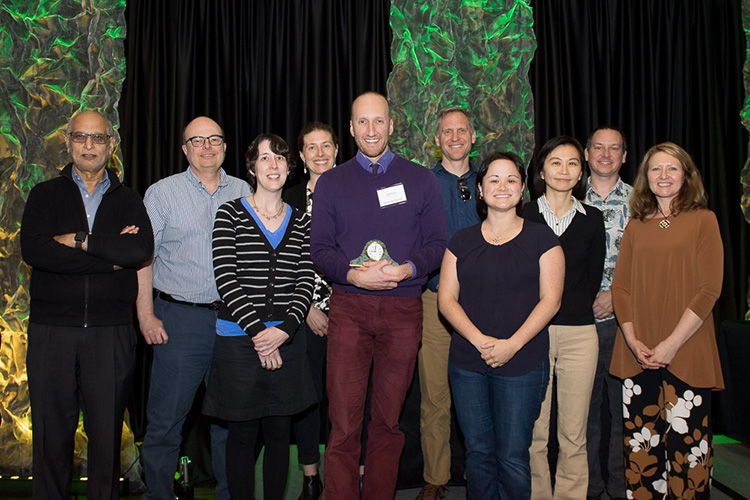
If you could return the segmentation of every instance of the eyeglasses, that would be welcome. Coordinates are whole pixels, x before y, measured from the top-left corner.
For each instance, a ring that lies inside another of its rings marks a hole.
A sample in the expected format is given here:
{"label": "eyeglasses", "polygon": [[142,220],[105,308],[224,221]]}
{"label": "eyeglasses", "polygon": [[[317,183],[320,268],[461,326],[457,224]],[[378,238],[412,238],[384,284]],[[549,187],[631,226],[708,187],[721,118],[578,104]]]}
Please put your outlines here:
{"label": "eyeglasses", "polygon": [[86,143],[89,136],[94,144],[102,145],[107,143],[107,142],[112,136],[106,134],[96,133],[71,132],[69,135],[71,141],[75,143]]}
{"label": "eyeglasses", "polygon": [[194,148],[203,147],[206,140],[207,140],[211,146],[221,146],[224,142],[224,137],[221,135],[212,135],[207,137],[201,136],[195,136],[188,138],[184,144],[191,143]]}
{"label": "eyeglasses", "polygon": [[461,199],[465,202],[471,200],[471,192],[467,185],[467,179],[462,177],[458,178],[458,182],[460,194]]}

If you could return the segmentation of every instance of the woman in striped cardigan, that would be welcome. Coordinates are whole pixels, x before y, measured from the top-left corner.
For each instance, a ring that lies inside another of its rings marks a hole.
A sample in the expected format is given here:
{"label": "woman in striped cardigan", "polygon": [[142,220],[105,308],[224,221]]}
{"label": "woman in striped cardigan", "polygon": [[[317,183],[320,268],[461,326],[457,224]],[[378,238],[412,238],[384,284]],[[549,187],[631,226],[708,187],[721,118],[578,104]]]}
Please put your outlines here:
{"label": "woman in striped cardigan", "polygon": [[254,451],[258,432],[262,430],[266,447],[263,470],[264,499],[283,499],[289,460],[288,452],[291,417],[315,403],[316,398],[307,363],[305,337],[294,333],[305,317],[311,301],[314,284],[314,270],[309,253],[309,216],[283,202],[281,198],[282,188],[295,161],[286,143],[275,134],[262,134],[249,145],[246,155],[249,182],[255,191],[253,195],[226,203],[218,209],[213,232],[213,260],[216,283],[223,302],[219,314],[213,360],[203,413],[227,420],[229,431],[227,446],[227,475],[232,499],[252,499],[254,492]]}

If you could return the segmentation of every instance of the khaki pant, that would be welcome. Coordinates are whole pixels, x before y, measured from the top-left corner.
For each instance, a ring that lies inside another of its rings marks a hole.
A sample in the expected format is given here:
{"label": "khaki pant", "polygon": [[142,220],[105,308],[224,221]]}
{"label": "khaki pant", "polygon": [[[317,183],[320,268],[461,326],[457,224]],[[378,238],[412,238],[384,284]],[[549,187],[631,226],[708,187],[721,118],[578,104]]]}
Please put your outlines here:
{"label": "khaki pant", "polygon": [[[539,417],[535,423],[530,453],[530,461],[532,476],[532,500],[568,499],[581,500],[586,498],[588,486],[588,466],[586,448],[586,435],[589,406],[598,357],[598,337],[595,324],[579,326],[563,326],[553,325],[549,326],[550,346],[550,379]],[[552,491],[550,470],[548,460],[548,446],[553,374],[557,384],[557,434],[559,447],[554,496]]]}
{"label": "khaki pant", "polygon": [[437,293],[427,290],[422,294],[423,306],[422,344],[418,356],[419,381],[421,394],[420,421],[421,444],[424,461],[424,481],[441,486],[450,480],[451,451],[450,453],[451,397],[448,373],[448,357],[452,330],[447,322],[438,312]]}

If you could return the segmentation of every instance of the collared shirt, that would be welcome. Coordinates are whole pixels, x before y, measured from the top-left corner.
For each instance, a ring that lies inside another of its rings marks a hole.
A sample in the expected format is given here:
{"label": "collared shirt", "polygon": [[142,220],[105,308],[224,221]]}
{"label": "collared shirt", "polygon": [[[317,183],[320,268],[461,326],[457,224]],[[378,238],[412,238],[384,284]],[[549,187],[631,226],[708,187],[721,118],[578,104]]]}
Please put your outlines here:
{"label": "collared shirt", "polygon": [[[453,236],[458,230],[475,225],[481,222],[476,203],[476,168],[470,162],[468,171],[460,177],[466,179],[466,186],[471,194],[470,199],[465,201],[460,196],[459,177],[446,170],[440,160],[432,170],[439,182],[446,217],[449,239]],[[439,281],[439,268],[430,278],[427,286],[431,291],[436,292]]]}
{"label": "collared shirt", "polygon": [[[395,155],[388,147],[385,152],[377,162],[376,162],[379,166],[377,173],[380,174],[386,172],[393,159]],[[370,165],[373,163],[369,158],[365,157],[361,151],[357,151],[356,157],[358,164],[369,173],[371,173]]]}
{"label": "collared shirt", "polygon": [[538,208],[548,226],[549,226],[558,237],[562,235],[571,223],[576,213],[579,212],[586,216],[585,207],[575,198],[571,196],[573,202],[573,206],[562,217],[558,218],[552,209],[544,194],[537,199]]}
{"label": "collared shirt", "polygon": [[[388,147],[379,160],[375,164],[379,165],[377,172],[378,175],[385,173],[390,165],[395,156],[395,155]],[[371,166],[373,163],[369,158],[365,157],[363,153],[358,150],[355,157],[359,165],[369,173],[372,174]],[[403,263],[409,263],[412,268],[412,279],[416,276],[417,272],[415,264],[408,260]]]}
{"label": "collared shirt", "polygon": [[104,177],[97,185],[93,193],[89,193],[84,181],[73,166],[72,171],[72,176],[74,181],[79,188],[86,213],[89,230],[89,233],[92,230],[95,219],[96,213],[101,202],[104,194],[111,185],[111,180],[104,169]]}
{"label": "collared shirt", "polygon": [[[623,232],[630,218],[629,207],[629,199],[633,188],[618,177],[617,183],[612,191],[604,199],[592,188],[589,177],[585,198],[585,202],[597,208],[602,212],[604,218],[606,241],[606,254],[602,279],[600,287],[600,291],[610,290]],[[597,322],[605,320],[596,319]],[[615,316],[611,315],[607,320]]]}
{"label": "collared shirt", "polygon": [[153,227],[155,242],[153,270],[153,287],[180,300],[197,303],[210,303],[219,299],[214,278],[212,259],[212,233],[214,219],[219,206],[228,201],[253,194],[246,181],[228,175],[221,169],[219,186],[213,194],[209,193],[189,166],[186,171],[161,180],[147,190],[144,200]]}

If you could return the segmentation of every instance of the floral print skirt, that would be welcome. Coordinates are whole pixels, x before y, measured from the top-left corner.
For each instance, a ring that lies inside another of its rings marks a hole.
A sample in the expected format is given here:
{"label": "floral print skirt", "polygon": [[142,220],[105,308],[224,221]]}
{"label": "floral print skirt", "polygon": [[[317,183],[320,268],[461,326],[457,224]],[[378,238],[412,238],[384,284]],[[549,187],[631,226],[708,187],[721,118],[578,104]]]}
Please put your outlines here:
{"label": "floral print skirt", "polygon": [[626,488],[627,498],[636,500],[659,499],[709,499],[713,458],[713,438],[710,427],[711,401],[711,390],[690,387],[665,369],[644,371],[636,376],[623,380],[625,466]]}

